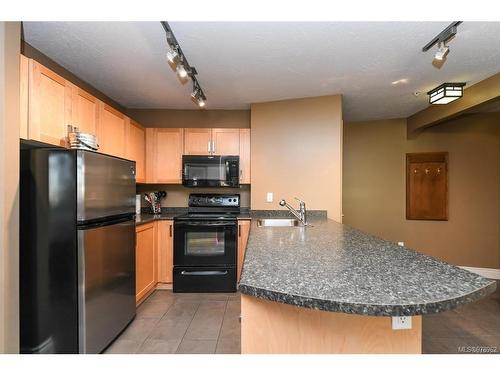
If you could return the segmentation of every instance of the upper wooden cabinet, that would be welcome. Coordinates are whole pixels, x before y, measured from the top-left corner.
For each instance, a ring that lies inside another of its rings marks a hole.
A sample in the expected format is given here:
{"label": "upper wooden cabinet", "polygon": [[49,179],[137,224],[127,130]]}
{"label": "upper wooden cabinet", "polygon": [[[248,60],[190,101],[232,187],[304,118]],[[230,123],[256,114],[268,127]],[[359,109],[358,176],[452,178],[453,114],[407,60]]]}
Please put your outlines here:
{"label": "upper wooden cabinet", "polygon": [[33,60],[29,60],[29,111],[28,134],[29,139],[36,140],[58,146],[66,146],[67,125],[71,122],[71,84],[63,78],[47,68]]}
{"label": "upper wooden cabinet", "polygon": [[146,181],[152,183],[163,183],[176,184],[181,183],[182,177],[182,159],[184,140],[184,129],[180,128],[146,128]]}
{"label": "upper wooden cabinet", "polygon": [[29,95],[29,59],[23,55],[20,55],[20,138],[24,139],[28,139],[28,135],[29,101],[28,99]]}
{"label": "upper wooden cabinet", "polygon": [[71,120],[70,124],[73,126],[78,127],[79,131],[96,135],[98,127],[99,105],[99,100],[75,85],[71,84],[71,90],[72,94],[71,101]]}
{"label": "upper wooden cabinet", "polygon": [[136,182],[146,182],[146,132],[143,127],[131,119],[127,119],[126,124],[126,159],[133,160],[136,162]]}
{"label": "upper wooden cabinet", "polygon": [[239,129],[212,129],[212,154],[217,155],[240,155],[240,138]]}
{"label": "upper wooden cabinet", "polygon": [[184,155],[210,155],[212,147],[212,128],[186,128],[184,132]]}
{"label": "upper wooden cabinet", "polygon": [[124,115],[113,108],[101,102],[99,104],[99,123],[97,136],[100,152],[120,157],[126,157],[125,153],[126,121],[126,117]]}
{"label": "upper wooden cabinet", "polygon": [[240,160],[240,184],[251,184],[250,159],[250,129],[239,129],[239,146],[240,152],[239,150]]}

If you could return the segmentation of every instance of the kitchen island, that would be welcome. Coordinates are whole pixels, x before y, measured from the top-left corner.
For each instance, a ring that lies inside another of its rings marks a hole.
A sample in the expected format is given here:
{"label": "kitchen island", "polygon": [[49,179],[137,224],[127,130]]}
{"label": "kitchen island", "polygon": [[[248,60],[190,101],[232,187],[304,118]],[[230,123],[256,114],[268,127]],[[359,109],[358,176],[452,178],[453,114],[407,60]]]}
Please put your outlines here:
{"label": "kitchen island", "polygon": [[[311,221],[312,227],[257,227],[257,219],[252,222],[239,289],[242,294],[242,353],[421,353],[421,315],[442,312],[479,299],[493,292],[497,286],[495,282],[433,258],[370,235],[327,219]],[[394,330],[392,324],[401,316],[409,317],[410,327]]]}

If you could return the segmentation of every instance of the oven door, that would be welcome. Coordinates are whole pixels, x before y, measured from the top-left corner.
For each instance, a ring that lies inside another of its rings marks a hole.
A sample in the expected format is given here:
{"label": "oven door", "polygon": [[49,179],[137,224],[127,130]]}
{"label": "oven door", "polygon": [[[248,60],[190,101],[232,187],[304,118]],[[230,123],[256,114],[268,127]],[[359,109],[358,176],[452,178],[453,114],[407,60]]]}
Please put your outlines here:
{"label": "oven door", "polygon": [[236,265],[237,237],[237,221],[201,221],[187,220],[185,221],[175,221],[174,226],[174,266],[232,266]]}
{"label": "oven door", "polygon": [[239,156],[203,156],[183,155],[183,163],[182,182],[184,186],[193,187],[239,187]]}

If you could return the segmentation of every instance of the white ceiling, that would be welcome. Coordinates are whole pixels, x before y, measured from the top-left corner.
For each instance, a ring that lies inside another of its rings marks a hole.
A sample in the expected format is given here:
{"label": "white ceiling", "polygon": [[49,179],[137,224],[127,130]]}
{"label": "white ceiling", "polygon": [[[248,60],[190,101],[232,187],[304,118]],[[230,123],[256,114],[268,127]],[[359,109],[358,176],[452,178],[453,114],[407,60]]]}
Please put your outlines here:
{"label": "white ceiling", "polygon": [[[207,109],[245,109],[252,103],[294,98],[336,94],[344,95],[344,120],[351,121],[405,117],[427,107],[426,91],[446,81],[466,82],[469,86],[498,72],[500,64],[500,22],[465,22],[459,26],[457,35],[450,43],[450,52],[444,65],[439,69],[432,65],[435,48],[426,53],[420,52],[423,46],[450,23],[444,22],[200,22],[170,22],[171,26],[190,64],[198,70],[200,83],[207,97]],[[159,22],[24,22],[24,35],[27,42],[125,107],[134,108],[161,108],[196,109],[190,99],[191,85],[182,86],[165,60],[166,44],[164,30]],[[391,82],[407,78],[407,83],[394,86]],[[418,97],[414,96],[415,91],[422,92]]]}

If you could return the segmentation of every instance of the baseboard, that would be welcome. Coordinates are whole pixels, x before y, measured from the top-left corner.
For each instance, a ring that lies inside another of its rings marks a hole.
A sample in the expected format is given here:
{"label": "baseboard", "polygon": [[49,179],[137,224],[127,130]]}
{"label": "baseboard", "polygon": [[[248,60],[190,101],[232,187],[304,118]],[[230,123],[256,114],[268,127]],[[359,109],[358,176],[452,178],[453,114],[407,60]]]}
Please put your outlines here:
{"label": "baseboard", "polygon": [[159,290],[172,290],[172,283],[159,283],[156,285],[156,289]]}
{"label": "baseboard", "polygon": [[463,266],[458,266],[461,268],[487,278],[492,279],[500,280],[500,269],[488,268],[471,267]]}

